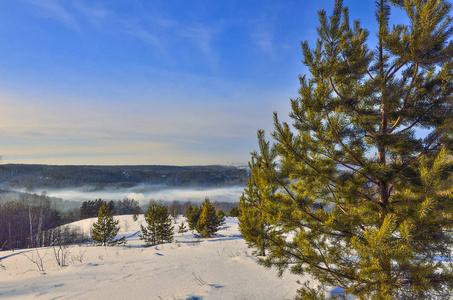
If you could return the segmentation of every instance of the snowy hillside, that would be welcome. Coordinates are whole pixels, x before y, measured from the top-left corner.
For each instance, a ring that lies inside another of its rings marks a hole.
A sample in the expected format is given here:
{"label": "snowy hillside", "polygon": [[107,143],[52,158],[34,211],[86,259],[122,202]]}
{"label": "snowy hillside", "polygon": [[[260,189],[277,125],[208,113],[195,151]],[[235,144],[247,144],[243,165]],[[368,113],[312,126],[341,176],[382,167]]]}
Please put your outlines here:
{"label": "snowy hillside", "polygon": [[[227,218],[226,223],[217,236],[209,239],[198,239],[189,232],[182,234],[176,233],[173,243],[147,248],[138,236],[140,225],[144,221],[143,216],[134,222],[132,216],[119,216],[121,228],[119,237],[126,236],[128,245],[115,247],[75,246],[67,247],[67,266],[62,267],[58,265],[52,248],[31,249],[0,252],[0,299],[173,299],[284,299],[293,298],[299,285],[295,281],[302,278],[285,273],[283,278],[277,278],[275,270],[266,269],[256,264],[256,260],[240,235],[236,218]],[[82,228],[87,235],[95,219],[88,219],[71,224]],[[37,269],[42,257],[43,273]]]}

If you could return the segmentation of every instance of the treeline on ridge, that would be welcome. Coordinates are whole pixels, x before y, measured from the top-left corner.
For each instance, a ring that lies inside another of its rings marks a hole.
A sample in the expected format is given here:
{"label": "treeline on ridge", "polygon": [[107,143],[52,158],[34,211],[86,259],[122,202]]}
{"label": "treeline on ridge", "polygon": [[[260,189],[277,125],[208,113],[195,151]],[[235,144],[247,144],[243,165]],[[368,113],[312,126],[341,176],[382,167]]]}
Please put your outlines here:
{"label": "treeline on ridge", "polygon": [[[147,206],[140,206],[139,202],[134,199],[124,198],[123,200],[113,201],[107,201],[100,199],[84,201],[81,206],[79,212],[79,219],[83,219],[97,217],[100,207],[105,203],[110,211],[113,211],[114,215],[143,214]],[[150,200],[150,202],[156,202],[167,207],[171,215],[175,218],[179,215],[187,215],[188,210],[196,204],[189,202],[173,201],[171,202]],[[232,217],[238,215],[238,203],[220,202],[214,201],[213,205],[216,211],[222,211],[225,215],[233,213]]]}
{"label": "treeline on ridge", "polygon": [[234,167],[224,166],[187,166],[183,167],[173,166],[64,166],[9,164],[4,164],[0,170],[0,185],[16,188],[48,188],[87,187],[93,189],[101,189],[106,187],[121,188],[132,187],[141,184],[163,185],[175,187],[188,186],[225,186],[242,185],[247,181],[248,175],[246,170]]}

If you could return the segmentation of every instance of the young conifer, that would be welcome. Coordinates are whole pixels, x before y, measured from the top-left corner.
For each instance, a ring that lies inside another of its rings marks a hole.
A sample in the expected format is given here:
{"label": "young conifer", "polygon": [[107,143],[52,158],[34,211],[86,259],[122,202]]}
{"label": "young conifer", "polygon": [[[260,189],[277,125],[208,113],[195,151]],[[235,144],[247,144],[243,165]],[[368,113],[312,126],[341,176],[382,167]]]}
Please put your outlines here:
{"label": "young conifer", "polygon": [[240,209],[237,207],[232,207],[229,212],[228,215],[230,217],[239,217],[240,213]]}
{"label": "young conifer", "polygon": [[[251,155],[262,171],[252,173],[253,184],[277,187],[278,191],[264,200],[271,230],[266,248],[268,256],[261,261],[267,267],[275,266],[282,272],[289,267],[294,274],[310,274],[324,286],[338,286],[359,299],[447,299],[453,287],[453,266],[449,263],[453,244],[452,234],[453,194],[450,170],[453,144],[453,57],[451,3],[440,0],[376,0],[377,44],[372,51],[367,44],[369,32],[361,27],[359,20],[350,24],[347,9],[337,0],[331,18],[323,11],[319,12],[318,42],[312,50],[306,41],[302,43],[303,61],[310,71],[310,76],[300,76],[300,98],[291,100],[293,127],[283,122],[274,114],[274,146],[266,142],[263,130],[258,132],[260,152]],[[390,13],[394,8],[405,12],[409,20],[408,24],[389,25]],[[300,292],[300,298],[322,298],[321,294],[306,285]],[[257,201],[261,194],[250,195]]]}
{"label": "young conifer", "polygon": [[109,245],[113,245],[123,243],[125,243],[125,238],[114,240],[120,228],[118,225],[119,221],[117,219],[116,222],[113,218],[114,210],[109,210],[109,206],[104,202],[99,209],[97,222],[93,224],[92,233],[91,231],[93,241],[104,246]]}
{"label": "young conifer", "polygon": [[196,225],[196,229],[199,234],[203,237],[208,238],[217,232],[222,224],[224,224],[224,218],[216,215],[215,207],[211,203],[208,197],[206,197],[204,202],[201,208],[201,212],[198,220]]}
{"label": "young conifer", "polygon": [[152,202],[149,206],[144,216],[147,226],[141,225],[141,234],[139,235],[140,239],[144,240],[149,247],[154,245],[172,241],[174,233],[172,223],[168,209],[166,206],[162,205]]}
{"label": "young conifer", "polygon": [[201,207],[198,205],[193,206],[189,203],[188,208],[187,206],[186,214],[189,226],[189,229],[193,231],[194,230],[196,229],[196,226],[200,216],[201,212]]}
{"label": "young conifer", "polygon": [[[246,241],[248,246],[256,249],[255,254],[261,256],[266,256],[266,248],[269,244],[270,232],[271,228],[268,220],[269,214],[266,213],[266,204],[268,200],[276,191],[276,187],[271,185],[266,180],[254,181],[260,178],[259,172],[264,172],[255,162],[253,158],[249,165],[252,174],[247,183],[247,187],[240,199],[239,204],[241,211],[241,213],[238,217],[241,234]],[[270,159],[270,161],[275,160],[275,151]]]}
{"label": "young conifer", "polygon": [[178,233],[183,233],[187,232],[187,228],[182,220],[181,223],[178,228]]}

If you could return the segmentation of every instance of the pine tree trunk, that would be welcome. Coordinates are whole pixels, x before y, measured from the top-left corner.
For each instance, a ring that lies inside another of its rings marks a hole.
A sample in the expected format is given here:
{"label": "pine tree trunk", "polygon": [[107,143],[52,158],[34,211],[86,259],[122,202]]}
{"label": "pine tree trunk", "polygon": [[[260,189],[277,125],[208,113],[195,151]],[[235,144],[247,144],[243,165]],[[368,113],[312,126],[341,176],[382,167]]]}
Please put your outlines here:
{"label": "pine tree trunk", "polygon": [[[382,113],[380,129],[380,136],[378,148],[378,163],[383,166],[387,165],[386,164],[386,149],[385,145],[383,145],[385,138],[383,138],[387,135],[388,117],[388,110],[386,93],[385,80],[383,49],[383,42],[382,37],[385,24],[385,13],[384,8],[385,0],[380,0],[379,7],[380,12],[379,19],[379,63],[380,83],[382,107]],[[380,194],[381,214],[381,219],[383,220],[387,213],[388,197],[389,199],[388,190],[388,183],[381,179],[379,181]]]}
{"label": "pine tree trunk", "polygon": [[261,221],[260,219],[261,225],[261,243],[260,256],[266,256],[265,247],[265,232],[264,234],[265,229],[263,212],[261,211],[260,213],[261,217]]}

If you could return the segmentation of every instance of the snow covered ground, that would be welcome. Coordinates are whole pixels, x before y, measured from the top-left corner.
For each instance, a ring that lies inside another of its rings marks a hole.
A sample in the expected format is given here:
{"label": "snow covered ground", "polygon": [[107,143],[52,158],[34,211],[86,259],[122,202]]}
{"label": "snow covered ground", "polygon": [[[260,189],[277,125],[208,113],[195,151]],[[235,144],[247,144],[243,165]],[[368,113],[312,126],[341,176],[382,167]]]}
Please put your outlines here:
{"label": "snow covered ground", "polygon": [[[0,299],[166,299],[289,299],[294,297],[299,286],[296,282],[300,277],[285,273],[283,278],[278,278],[275,270],[265,268],[256,264],[256,260],[240,235],[236,218],[226,218],[226,223],[214,238],[206,239],[198,239],[190,232],[175,235],[175,242],[148,248],[139,238],[140,226],[144,221],[142,216],[135,222],[131,216],[119,216],[121,230],[119,236],[127,236],[127,245],[108,247],[86,245],[69,247],[65,249],[67,256],[67,266],[59,267],[52,248],[29,249],[0,252]],[[87,235],[96,219],[88,219],[73,223],[72,226],[79,226]],[[40,260],[41,256],[44,271],[39,271]],[[175,226],[175,232],[182,219]]]}

